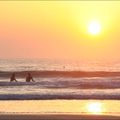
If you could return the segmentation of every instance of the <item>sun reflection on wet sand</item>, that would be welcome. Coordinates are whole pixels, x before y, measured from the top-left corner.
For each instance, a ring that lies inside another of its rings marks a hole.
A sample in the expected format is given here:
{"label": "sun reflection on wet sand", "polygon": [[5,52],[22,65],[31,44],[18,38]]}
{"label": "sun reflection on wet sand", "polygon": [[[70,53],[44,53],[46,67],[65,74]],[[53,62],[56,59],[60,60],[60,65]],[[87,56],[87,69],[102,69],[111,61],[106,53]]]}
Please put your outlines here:
{"label": "sun reflection on wet sand", "polygon": [[93,114],[100,114],[105,113],[105,109],[104,108],[103,103],[99,102],[88,102],[86,106],[86,111],[87,109],[88,113]]}
{"label": "sun reflection on wet sand", "polygon": [[30,113],[35,114],[33,113],[42,114],[50,114],[54,113],[63,114],[65,113],[70,114],[93,114],[98,115],[96,114],[115,115],[120,115],[120,109],[119,111],[120,105],[120,101],[118,100],[26,100],[20,101],[22,100],[18,100],[13,101],[0,101],[0,114],[7,113]]}

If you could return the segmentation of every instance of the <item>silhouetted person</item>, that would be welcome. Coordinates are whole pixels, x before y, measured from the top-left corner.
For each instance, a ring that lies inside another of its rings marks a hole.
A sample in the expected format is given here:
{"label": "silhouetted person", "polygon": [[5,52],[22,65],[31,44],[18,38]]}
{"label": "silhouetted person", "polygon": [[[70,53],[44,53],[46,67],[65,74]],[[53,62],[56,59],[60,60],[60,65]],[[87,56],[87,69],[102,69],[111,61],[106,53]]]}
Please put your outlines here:
{"label": "silhouetted person", "polygon": [[26,82],[30,82],[31,81],[36,82],[32,79],[34,78],[32,76],[29,72],[26,77]]}
{"label": "silhouetted person", "polygon": [[14,72],[10,78],[10,82],[14,81],[17,82],[17,81],[15,77],[15,73]]}

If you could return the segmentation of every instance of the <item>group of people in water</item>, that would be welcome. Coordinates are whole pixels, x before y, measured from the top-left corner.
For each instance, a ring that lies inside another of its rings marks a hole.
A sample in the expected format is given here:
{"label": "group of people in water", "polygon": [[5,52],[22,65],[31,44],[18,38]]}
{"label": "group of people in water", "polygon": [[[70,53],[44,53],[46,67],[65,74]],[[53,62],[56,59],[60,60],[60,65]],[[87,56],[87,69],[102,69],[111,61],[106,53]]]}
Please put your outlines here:
{"label": "group of people in water", "polygon": [[[33,79],[32,75],[29,73],[27,73],[26,80],[26,82],[30,82],[31,81],[35,82]],[[10,82],[14,82],[13,81],[17,82],[15,75],[15,73],[13,73],[10,78]]]}

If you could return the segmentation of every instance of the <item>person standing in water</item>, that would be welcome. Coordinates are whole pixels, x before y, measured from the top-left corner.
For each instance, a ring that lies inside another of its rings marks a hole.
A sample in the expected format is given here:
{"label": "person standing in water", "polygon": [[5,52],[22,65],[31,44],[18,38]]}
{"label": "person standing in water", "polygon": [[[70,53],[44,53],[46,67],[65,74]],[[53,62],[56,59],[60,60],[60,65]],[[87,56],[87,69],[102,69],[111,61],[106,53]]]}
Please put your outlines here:
{"label": "person standing in water", "polygon": [[17,82],[17,81],[15,77],[15,73],[14,72],[10,78],[10,82],[14,81]]}
{"label": "person standing in water", "polygon": [[36,82],[32,79],[34,78],[32,76],[29,72],[26,77],[26,82],[30,82],[31,81]]}

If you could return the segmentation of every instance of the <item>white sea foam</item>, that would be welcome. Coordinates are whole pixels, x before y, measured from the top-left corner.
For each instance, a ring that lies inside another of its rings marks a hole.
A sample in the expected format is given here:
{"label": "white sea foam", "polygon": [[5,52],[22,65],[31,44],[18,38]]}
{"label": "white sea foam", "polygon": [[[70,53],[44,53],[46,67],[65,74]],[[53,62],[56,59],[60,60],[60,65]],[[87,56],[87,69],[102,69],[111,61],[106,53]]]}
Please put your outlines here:
{"label": "white sea foam", "polygon": [[24,79],[18,79],[19,82],[8,82],[6,78],[5,82],[3,79],[0,83],[0,99],[22,99],[22,100],[27,99],[120,99],[120,81],[117,77],[116,80],[112,76],[112,78],[95,77],[89,78],[64,78],[58,77],[60,78],[35,78],[33,79],[37,82],[32,82],[28,83],[24,82]]}
{"label": "white sea foam", "polygon": [[[120,99],[120,66],[119,62],[107,63],[102,63],[98,61],[97,62],[83,61],[69,61],[47,60],[49,59],[43,60],[30,60],[24,59],[6,60],[1,59],[0,62],[0,100],[5,99],[37,99]],[[26,84],[25,79],[27,72],[31,72],[35,81],[37,82],[34,82],[27,83]],[[13,72],[17,73],[16,74],[16,78],[19,82],[9,82],[10,77]]]}

